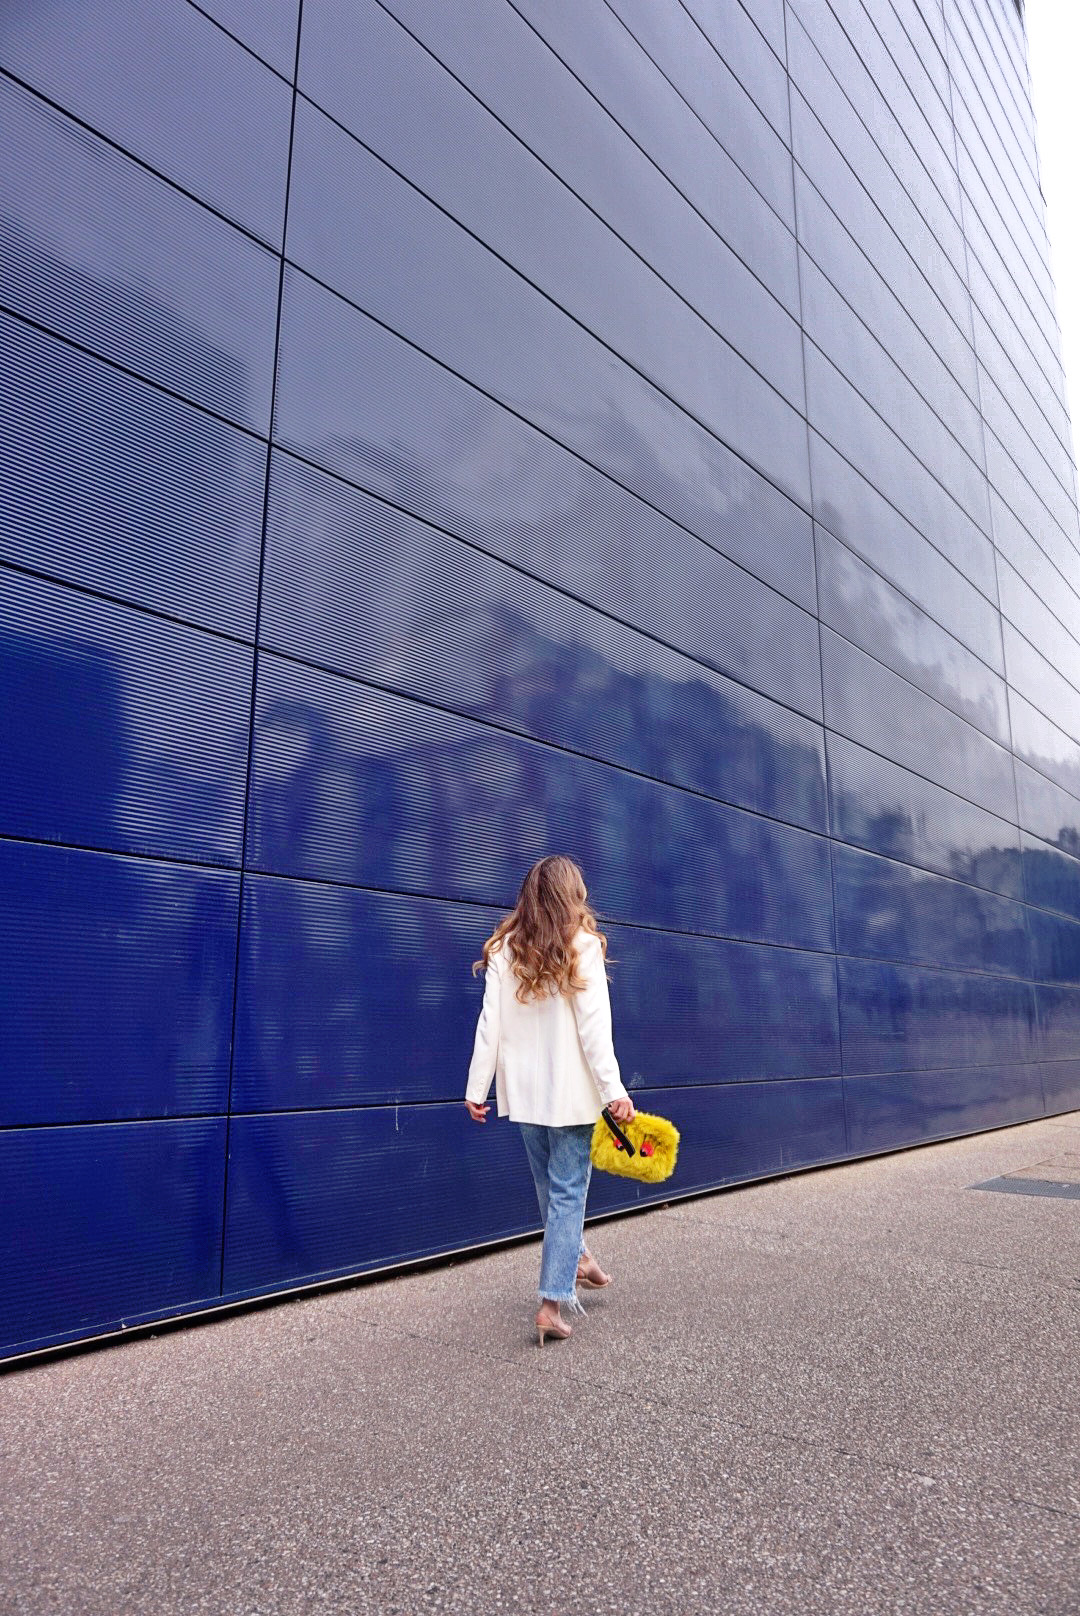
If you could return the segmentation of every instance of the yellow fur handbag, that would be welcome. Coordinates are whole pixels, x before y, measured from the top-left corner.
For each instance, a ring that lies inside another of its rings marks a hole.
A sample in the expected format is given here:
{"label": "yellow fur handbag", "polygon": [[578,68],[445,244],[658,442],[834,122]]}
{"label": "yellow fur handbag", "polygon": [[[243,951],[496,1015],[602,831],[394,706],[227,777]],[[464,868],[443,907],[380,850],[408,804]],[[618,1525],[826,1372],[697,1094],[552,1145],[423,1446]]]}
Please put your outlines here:
{"label": "yellow fur handbag", "polygon": [[674,1170],[680,1134],[674,1125],[663,1117],[638,1111],[628,1123],[617,1123],[606,1106],[594,1127],[590,1151],[591,1162],[598,1170],[646,1182],[660,1182],[670,1177]]}

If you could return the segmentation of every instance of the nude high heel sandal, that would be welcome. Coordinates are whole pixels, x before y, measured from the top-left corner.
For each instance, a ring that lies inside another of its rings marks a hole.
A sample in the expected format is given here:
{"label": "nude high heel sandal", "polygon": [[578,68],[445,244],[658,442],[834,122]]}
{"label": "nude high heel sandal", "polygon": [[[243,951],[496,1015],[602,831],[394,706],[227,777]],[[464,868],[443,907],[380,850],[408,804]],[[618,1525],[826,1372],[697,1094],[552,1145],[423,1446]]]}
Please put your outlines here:
{"label": "nude high heel sandal", "polygon": [[543,1347],[545,1336],[549,1333],[557,1339],[567,1339],[572,1333],[572,1327],[559,1316],[552,1317],[538,1311],[535,1322],[539,1338],[539,1345]]}
{"label": "nude high heel sandal", "polygon": [[578,1284],[588,1289],[598,1289],[607,1288],[612,1282],[612,1276],[605,1273],[591,1255],[584,1260],[595,1265],[595,1271],[601,1275],[599,1279],[593,1278],[585,1273],[583,1266],[578,1267],[576,1278]]}

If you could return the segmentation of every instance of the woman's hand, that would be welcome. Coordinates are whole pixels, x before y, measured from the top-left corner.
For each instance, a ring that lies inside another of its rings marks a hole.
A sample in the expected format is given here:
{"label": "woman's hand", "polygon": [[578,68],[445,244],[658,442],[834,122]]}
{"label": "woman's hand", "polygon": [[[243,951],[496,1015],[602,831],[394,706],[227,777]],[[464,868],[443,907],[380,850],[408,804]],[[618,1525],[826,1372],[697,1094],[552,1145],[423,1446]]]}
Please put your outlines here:
{"label": "woman's hand", "polygon": [[619,1122],[629,1122],[635,1114],[635,1109],[632,1099],[628,1098],[612,1101],[608,1108],[614,1119]]}
{"label": "woman's hand", "polygon": [[486,1118],[489,1108],[488,1104],[479,1105],[472,1101],[466,1100],[465,1102],[469,1115],[473,1121],[481,1123],[486,1122]]}

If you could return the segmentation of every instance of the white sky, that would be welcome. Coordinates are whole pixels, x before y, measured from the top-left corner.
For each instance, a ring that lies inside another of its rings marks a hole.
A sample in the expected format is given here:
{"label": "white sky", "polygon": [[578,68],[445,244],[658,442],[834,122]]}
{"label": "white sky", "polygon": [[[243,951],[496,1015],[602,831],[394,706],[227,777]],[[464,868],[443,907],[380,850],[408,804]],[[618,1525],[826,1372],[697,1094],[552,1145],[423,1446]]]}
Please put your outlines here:
{"label": "white sky", "polygon": [[1026,0],[1026,18],[1033,103],[1036,117],[1042,186],[1047,206],[1047,222],[1070,412],[1073,422],[1074,453],[1078,437],[1077,418],[1080,411],[1080,180],[1077,173],[1080,150],[1080,4],[1077,0]]}

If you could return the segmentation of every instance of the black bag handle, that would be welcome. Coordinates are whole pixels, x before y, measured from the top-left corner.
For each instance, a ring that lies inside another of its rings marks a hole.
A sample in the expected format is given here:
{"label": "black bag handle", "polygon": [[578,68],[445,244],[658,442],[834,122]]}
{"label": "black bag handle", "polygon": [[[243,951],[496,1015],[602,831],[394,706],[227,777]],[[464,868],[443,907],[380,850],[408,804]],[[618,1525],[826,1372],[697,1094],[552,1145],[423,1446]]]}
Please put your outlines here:
{"label": "black bag handle", "polygon": [[635,1148],[627,1135],[615,1120],[609,1108],[605,1106],[602,1111],[602,1115],[608,1127],[630,1157],[636,1154]]}

